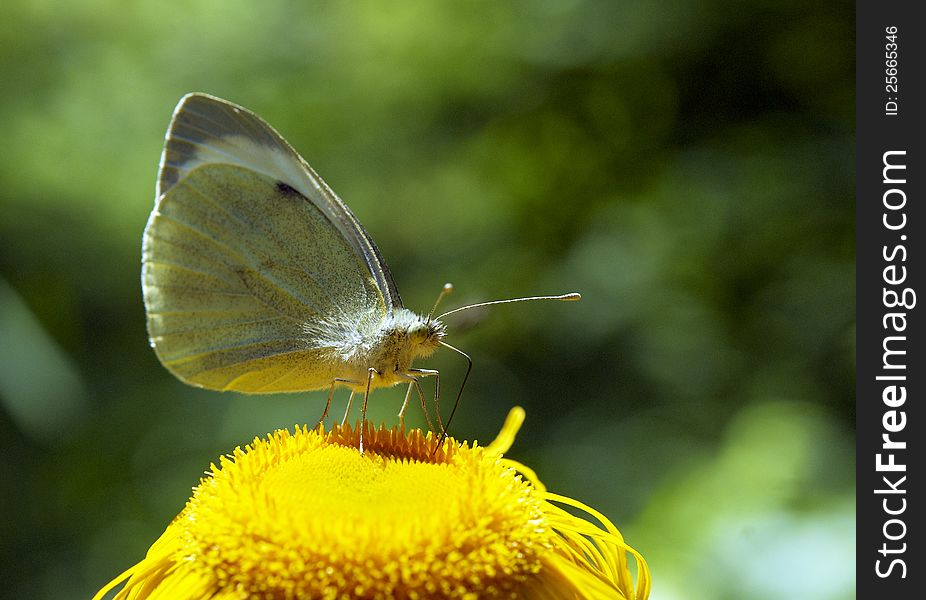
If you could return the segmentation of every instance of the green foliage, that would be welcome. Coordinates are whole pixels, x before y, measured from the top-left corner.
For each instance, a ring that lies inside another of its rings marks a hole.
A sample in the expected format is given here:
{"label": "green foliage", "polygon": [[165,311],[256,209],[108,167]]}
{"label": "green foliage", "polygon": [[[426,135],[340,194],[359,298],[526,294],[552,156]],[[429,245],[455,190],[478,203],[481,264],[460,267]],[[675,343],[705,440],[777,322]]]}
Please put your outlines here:
{"label": "green foliage", "polygon": [[[549,487],[598,507],[621,526],[652,565],[656,597],[777,598],[804,587],[820,598],[851,598],[853,572],[839,566],[818,571],[796,558],[852,544],[853,429],[854,249],[854,25],[852,4],[789,2],[458,2],[354,3],[197,1],[187,3],[5,0],[0,30],[0,117],[5,151],[0,166],[0,324],[16,323],[0,331],[0,485],[3,593],[30,598],[84,597],[139,557],[177,511],[211,459],[275,428],[315,422],[324,394],[246,398],[191,389],[172,379],[148,347],[138,279],[141,233],[151,207],[160,145],[174,104],[187,91],[207,91],[246,106],[270,121],[346,200],[377,242],[409,307],[426,312],[445,280],[457,286],[446,306],[502,297],[580,290],[582,303],[500,307],[484,314],[448,318],[450,342],[472,354],[476,367],[452,430],[456,436],[489,441],[512,404],[525,405],[528,419],[511,455],[535,467]],[[462,378],[461,360],[447,353],[424,365],[442,370],[446,404]],[[380,392],[371,401],[373,419],[392,421],[403,394]]]}

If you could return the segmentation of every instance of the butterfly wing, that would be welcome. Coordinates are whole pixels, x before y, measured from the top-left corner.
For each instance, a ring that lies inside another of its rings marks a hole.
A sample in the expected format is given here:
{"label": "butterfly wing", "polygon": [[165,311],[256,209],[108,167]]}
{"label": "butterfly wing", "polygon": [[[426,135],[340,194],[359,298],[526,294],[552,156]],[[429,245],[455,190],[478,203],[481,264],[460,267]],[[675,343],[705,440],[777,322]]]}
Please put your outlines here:
{"label": "butterfly wing", "polygon": [[202,93],[191,93],[182,98],[174,111],[161,159],[156,194],[158,199],[188,173],[200,165],[211,163],[239,165],[287,183],[307,198],[328,217],[364,261],[383,293],[388,308],[401,307],[402,303],[391,274],[377,247],[355,216],[313,169],[273,127],[251,111],[222,99]]}
{"label": "butterfly wing", "polygon": [[308,390],[327,386],[343,370],[343,358],[359,333],[376,327],[399,301],[389,273],[374,246],[351,213],[280,136],[251,112],[208,96],[190,95],[181,100],[168,133],[158,181],[158,199],[145,231],[143,245],[143,288],[151,343],[163,364],[183,381],[206,388],[257,393]]}

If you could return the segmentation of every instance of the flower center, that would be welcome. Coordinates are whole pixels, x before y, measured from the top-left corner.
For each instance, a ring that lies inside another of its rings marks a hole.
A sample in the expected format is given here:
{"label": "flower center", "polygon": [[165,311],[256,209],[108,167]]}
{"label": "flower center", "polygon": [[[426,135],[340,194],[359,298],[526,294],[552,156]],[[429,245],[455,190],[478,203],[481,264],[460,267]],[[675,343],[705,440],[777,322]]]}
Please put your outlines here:
{"label": "flower center", "polygon": [[364,430],[365,454],[356,450],[356,431],[337,428],[329,433],[298,428],[294,436],[280,430],[266,440],[257,440],[245,451],[239,450],[198,487],[184,512],[184,555],[206,573],[219,574],[217,580],[226,590],[229,584],[252,595],[271,598],[314,597],[347,593],[356,597],[384,596],[466,597],[477,589],[481,598],[513,591],[541,566],[540,555],[549,548],[549,533],[539,500],[513,469],[503,466],[496,454],[452,442],[434,454],[434,439],[415,430],[407,435],[396,430]]}

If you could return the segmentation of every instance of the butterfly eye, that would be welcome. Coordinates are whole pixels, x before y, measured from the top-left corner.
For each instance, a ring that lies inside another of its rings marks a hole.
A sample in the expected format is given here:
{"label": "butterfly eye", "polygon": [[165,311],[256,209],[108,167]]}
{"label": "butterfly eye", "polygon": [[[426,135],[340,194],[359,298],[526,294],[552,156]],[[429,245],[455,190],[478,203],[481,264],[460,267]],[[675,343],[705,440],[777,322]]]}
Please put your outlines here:
{"label": "butterfly eye", "polygon": [[428,334],[427,327],[422,325],[417,325],[409,330],[409,336],[411,340],[418,343],[423,342],[427,338]]}

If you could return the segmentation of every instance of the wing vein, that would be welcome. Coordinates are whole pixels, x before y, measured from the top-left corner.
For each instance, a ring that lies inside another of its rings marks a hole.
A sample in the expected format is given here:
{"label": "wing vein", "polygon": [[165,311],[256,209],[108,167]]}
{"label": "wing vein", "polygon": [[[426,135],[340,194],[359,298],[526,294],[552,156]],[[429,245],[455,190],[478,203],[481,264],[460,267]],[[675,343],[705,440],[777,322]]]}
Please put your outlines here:
{"label": "wing vein", "polygon": [[180,263],[160,260],[156,260],[146,259],[145,264],[162,266],[170,268],[174,268],[213,279],[228,284],[238,283],[235,281],[230,281],[213,273],[206,272]]}
{"label": "wing vein", "polygon": [[[258,346],[266,342],[251,342],[232,346],[209,349],[195,354],[191,354],[164,362],[165,365],[173,366],[183,364],[220,351],[239,350],[254,346]],[[270,353],[263,356],[282,356],[310,351],[317,348],[309,346],[304,348]],[[249,358],[221,364],[223,368],[253,361],[256,358]],[[287,338],[273,341],[280,342],[288,341],[293,342],[305,342],[301,339]]]}
{"label": "wing vein", "polygon": [[[242,265],[247,264],[247,258],[228,244],[219,240],[185,221],[158,211],[158,218],[164,219],[172,222],[198,235],[198,236],[211,242],[220,248],[226,250],[237,257]],[[161,237],[149,231],[148,237],[177,246],[174,242],[168,238]]]}
{"label": "wing vein", "polygon": [[274,317],[229,323],[215,327],[189,329],[167,332],[158,335],[157,337],[162,338],[173,335],[183,335],[195,333],[209,332],[219,328],[231,326],[246,325],[251,325],[259,323],[285,320],[295,323],[299,322],[286,316],[282,316],[280,317]]}
{"label": "wing vein", "polygon": [[[303,366],[297,363],[293,368],[289,370],[282,375],[254,389],[253,391],[258,393],[266,389],[283,380]],[[233,380],[229,385],[235,382]],[[240,375],[239,378],[235,378],[240,380]]]}

